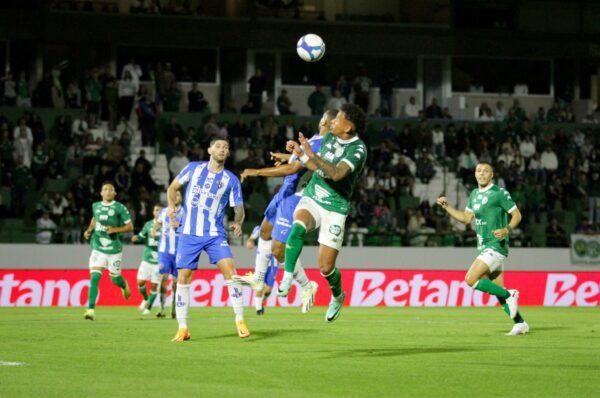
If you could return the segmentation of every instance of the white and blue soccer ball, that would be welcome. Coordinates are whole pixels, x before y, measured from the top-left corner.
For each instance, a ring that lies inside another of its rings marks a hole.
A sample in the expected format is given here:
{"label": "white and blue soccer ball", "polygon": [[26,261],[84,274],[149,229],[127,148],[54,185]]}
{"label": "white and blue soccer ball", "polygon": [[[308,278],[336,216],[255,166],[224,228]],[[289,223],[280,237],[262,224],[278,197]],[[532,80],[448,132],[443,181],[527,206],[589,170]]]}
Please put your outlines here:
{"label": "white and blue soccer ball", "polygon": [[301,37],[297,43],[297,53],[301,59],[307,62],[315,62],[320,60],[324,56],[326,47],[324,42],[321,37],[315,34],[310,33]]}

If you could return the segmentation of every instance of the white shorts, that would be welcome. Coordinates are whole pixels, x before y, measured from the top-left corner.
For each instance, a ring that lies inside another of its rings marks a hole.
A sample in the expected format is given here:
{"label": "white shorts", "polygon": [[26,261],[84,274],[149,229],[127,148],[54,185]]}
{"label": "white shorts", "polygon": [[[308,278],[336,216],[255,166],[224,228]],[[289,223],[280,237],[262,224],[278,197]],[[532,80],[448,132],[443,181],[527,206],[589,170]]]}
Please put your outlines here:
{"label": "white shorts", "polygon": [[477,258],[485,263],[489,267],[490,273],[494,273],[494,272],[498,271],[502,272],[503,270],[504,262],[507,257],[503,255],[490,248],[488,248],[483,250],[483,251]]}
{"label": "white shorts", "polygon": [[330,211],[324,209],[313,200],[310,198],[303,196],[296,207],[295,212],[301,209],[308,211],[312,216],[316,223],[316,228],[319,228],[319,235],[318,242],[324,245],[335,249],[339,251],[343,245],[345,223],[347,216],[342,214]]}
{"label": "white shorts", "polygon": [[99,267],[104,268],[108,268],[110,275],[121,275],[121,269],[122,253],[112,254],[108,254],[102,253],[96,250],[92,250],[89,260],[89,268]]}
{"label": "white shorts", "polygon": [[142,281],[150,280],[154,284],[159,284],[161,281],[161,275],[159,271],[159,264],[152,264],[145,261],[142,261],[138,270],[137,276],[137,280],[144,280]]}

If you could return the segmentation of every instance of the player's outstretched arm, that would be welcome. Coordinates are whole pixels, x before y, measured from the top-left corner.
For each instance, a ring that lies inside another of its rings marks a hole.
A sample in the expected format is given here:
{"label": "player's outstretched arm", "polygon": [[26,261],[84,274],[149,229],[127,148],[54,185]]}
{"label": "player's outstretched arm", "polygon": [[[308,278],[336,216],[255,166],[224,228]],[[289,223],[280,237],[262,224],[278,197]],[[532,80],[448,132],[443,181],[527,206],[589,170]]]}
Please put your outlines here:
{"label": "player's outstretched arm", "polygon": [[466,211],[461,211],[450,206],[446,197],[442,196],[437,199],[437,204],[445,210],[452,217],[458,221],[467,224],[471,223],[473,217],[473,213]]}
{"label": "player's outstretched arm", "polygon": [[258,169],[246,169],[242,172],[240,176],[241,182],[244,182],[245,179],[249,177],[284,177],[298,172],[303,168],[301,162],[294,162],[292,163],[284,164],[277,166]]}

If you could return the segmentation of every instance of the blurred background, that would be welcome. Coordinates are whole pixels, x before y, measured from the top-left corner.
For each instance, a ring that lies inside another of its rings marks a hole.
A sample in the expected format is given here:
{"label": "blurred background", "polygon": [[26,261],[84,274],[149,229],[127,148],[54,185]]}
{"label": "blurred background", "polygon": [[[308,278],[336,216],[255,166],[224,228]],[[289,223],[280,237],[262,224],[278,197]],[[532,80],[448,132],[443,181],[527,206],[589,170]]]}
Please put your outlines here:
{"label": "blurred background", "polygon": [[[173,0],[55,1],[25,0],[0,2],[0,214],[0,242],[80,243],[103,180],[115,181],[119,200],[129,207],[137,229],[152,216],[152,204],[165,199],[165,186],[190,161],[207,159],[206,147],[212,136],[225,135],[232,141],[232,153],[227,166],[235,172],[270,165],[268,151],[283,151],[285,141],[302,133],[314,135],[322,111],[350,102],[359,104],[371,116],[364,138],[369,147],[369,158],[347,226],[346,244],[357,246],[475,246],[474,230],[451,222],[434,203],[444,193],[456,207],[464,207],[474,183],[473,168],[478,160],[494,164],[497,184],[507,188],[525,216],[520,228],[512,232],[512,246],[567,247],[573,232],[594,236],[600,222],[599,133],[600,2],[588,0],[556,1],[528,0],[395,0],[304,0]],[[254,179],[243,185],[248,215],[244,232],[252,231],[281,179]],[[295,53],[297,39],[308,32],[322,36],[328,49],[321,62],[305,63]]]}

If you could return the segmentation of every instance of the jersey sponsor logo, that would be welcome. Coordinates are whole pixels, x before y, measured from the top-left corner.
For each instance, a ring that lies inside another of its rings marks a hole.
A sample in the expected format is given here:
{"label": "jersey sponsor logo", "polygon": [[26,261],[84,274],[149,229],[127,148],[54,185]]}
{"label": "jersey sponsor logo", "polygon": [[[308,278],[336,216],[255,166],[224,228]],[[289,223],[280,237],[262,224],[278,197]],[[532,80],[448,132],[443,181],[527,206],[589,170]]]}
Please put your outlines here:
{"label": "jersey sponsor logo", "polygon": [[109,246],[113,243],[113,240],[107,238],[99,237],[99,241],[103,248],[107,248]]}
{"label": "jersey sponsor logo", "polygon": [[320,185],[315,185],[315,192],[316,198],[318,201],[322,201],[326,198],[330,196],[329,192],[325,189],[319,186]]}
{"label": "jersey sponsor logo", "polygon": [[100,216],[98,217],[100,221],[104,221],[108,220],[108,215],[104,214],[100,214],[102,215],[98,215]]}

